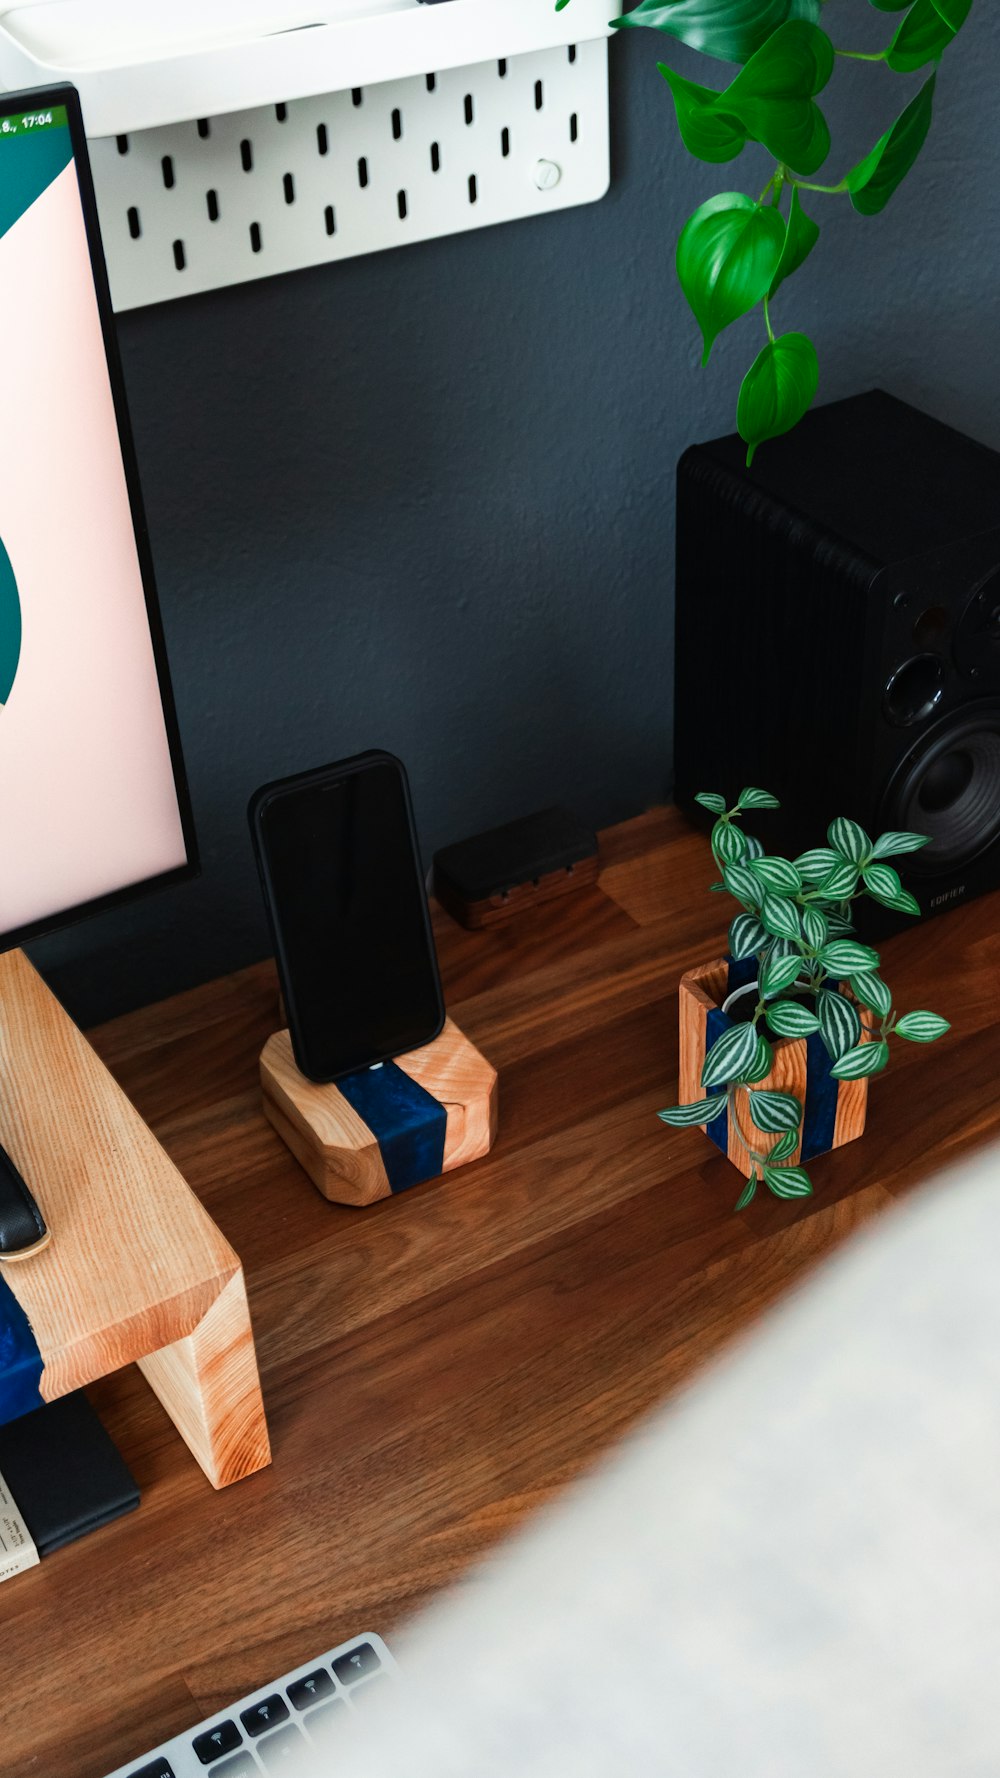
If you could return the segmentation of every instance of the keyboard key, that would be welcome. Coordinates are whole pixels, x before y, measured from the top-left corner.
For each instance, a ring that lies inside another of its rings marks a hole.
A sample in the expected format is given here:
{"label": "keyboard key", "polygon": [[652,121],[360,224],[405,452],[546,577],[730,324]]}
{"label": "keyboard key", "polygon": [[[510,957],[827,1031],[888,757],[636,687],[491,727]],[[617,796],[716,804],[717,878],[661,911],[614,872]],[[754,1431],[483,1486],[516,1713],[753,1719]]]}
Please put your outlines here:
{"label": "keyboard key", "polygon": [[292,1769],[298,1769],[301,1763],[300,1756],[306,1744],[300,1730],[291,1722],[285,1727],[268,1736],[258,1743],[257,1751],[268,1774],[283,1773]]}
{"label": "keyboard key", "polygon": [[334,1689],[333,1681],[326,1669],[321,1668],[288,1685],[287,1696],[298,1711],[305,1711],[314,1704],[333,1693]]}
{"label": "keyboard key", "polygon": [[194,1738],[192,1745],[195,1753],[202,1764],[206,1765],[242,1745],[243,1738],[235,1722],[227,1719]]}
{"label": "keyboard key", "polygon": [[343,1700],[333,1699],[311,1712],[305,1719],[305,1726],[310,1737],[319,1745],[326,1746],[332,1736],[340,1732],[339,1726],[349,1715],[348,1707]]}
{"label": "keyboard key", "polygon": [[175,1778],[174,1770],[165,1758],[161,1757],[148,1763],[131,1774],[128,1778]]}
{"label": "keyboard key", "polygon": [[234,1758],[226,1760],[217,1766],[213,1767],[209,1778],[259,1778],[259,1767],[249,1752],[245,1751]]}
{"label": "keyboard key", "polygon": [[379,1658],[371,1644],[363,1643],[333,1662],[333,1670],[339,1680],[346,1685],[379,1668],[380,1664]]}
{"label": "keyboard key", "polygon": [[290,1714],[287,1706],[280,1694],[275,1693],[241,1713],[241,1719],[250,1737],[256,1737],[288,1719]]}
{"label": "keyboard key", "polygon": [[367,1703],[370,1696],[378,1692],[383,1684],[387,1681],[388,1675],[383,1672],[376,1674],[351,1694],[352,1703],[359,1706]]}

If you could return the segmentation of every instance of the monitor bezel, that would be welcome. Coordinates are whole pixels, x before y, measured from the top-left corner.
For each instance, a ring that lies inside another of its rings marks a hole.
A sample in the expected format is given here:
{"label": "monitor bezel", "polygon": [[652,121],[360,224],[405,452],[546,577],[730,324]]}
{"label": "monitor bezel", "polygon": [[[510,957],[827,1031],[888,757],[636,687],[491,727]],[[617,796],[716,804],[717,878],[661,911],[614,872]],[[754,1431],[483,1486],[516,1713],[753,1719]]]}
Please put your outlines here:
{"label": "monitor bezel", "polygon": [[185,863],[9,930],[0,930],[0,954],[95,915],[110,911],[140,896],[196,877],[200,868],[189,789],[169,668],[152,558],[100,228],[89,155],[79,95],[73,86],[61,84],[0,94],[0,118],[17,113],[63,106],[66,110],[117,426],[144,598],[186,856]]}

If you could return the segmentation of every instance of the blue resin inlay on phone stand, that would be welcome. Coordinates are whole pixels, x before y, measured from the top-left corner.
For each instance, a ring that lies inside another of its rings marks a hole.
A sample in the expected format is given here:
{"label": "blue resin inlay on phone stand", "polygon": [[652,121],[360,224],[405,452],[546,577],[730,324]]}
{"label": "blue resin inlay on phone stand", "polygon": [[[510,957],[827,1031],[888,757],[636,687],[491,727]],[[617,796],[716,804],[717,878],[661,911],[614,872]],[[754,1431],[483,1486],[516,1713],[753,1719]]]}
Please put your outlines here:
{"label": "blue resin inlay on phone stand", "polygon": [[39,1389],[43,1368],[41,1354],[26,1314],[0,1274],[0,1425],[44,1405]]}
{"label": "blue resin inlay on phone stand", "polygon": [[376,1138],[391,1190],[394,1194],[442,1174],[447,1120],[447,1109],[392,1061],[338,1078],[336,1085]]}

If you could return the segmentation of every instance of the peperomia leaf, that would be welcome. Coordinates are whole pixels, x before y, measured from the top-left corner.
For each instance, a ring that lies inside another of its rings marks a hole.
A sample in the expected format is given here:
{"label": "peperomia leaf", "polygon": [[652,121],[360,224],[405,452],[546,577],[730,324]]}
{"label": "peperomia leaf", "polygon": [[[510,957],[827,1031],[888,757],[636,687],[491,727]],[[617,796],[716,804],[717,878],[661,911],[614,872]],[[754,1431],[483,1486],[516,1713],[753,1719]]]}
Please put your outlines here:
{"label": "peperomia leaf", "polygon": [[739,900],[756,909],[763,898],[763,886],[758,880],[752,868],[747,863],[735,863],[725,865],[723,875],[726,888]]}
{"label": "peperomia leaf", "polygon": [[757,1128],[766,1133],[776,1133],[791,1130],[797,1130],[802,1120],[803,1112],[801,1103],[793,1094],[769,1090],[751,1090],[748,1094],[750,1115]]}
{"label": "peperomia leaf", "polygon": [[884,1018],[892,1010],[892,994],[888,986],[879,975],[873,972],[863,972],[852,975],[850,979],[853,992],[861,1003]]}
{"label": "peperomia leaf", "polygon": [[695,157],[711,164],[721,164],[732,160],[741,152],[748,139],[748,133],[744,125],[717,106],[718,92],[689,81],[661,62],[658,69],[671,88],[680,135],[686,148]]}
{"label": "peperomia leaf", "polygon": [[713,1044],[706,1057],[701,1076],[702,1085],[707,1089],[731,1080],[751,1063],[757,1051],[757,1033],[752,1023],[731,1027]]}
{"label": "peperomia leaf", "polygon": [[797,953],[786,955],[777,954],[772,950],[761,970],[759,984],[761,997],[766,1000],[775,997],[790,987],[799,975],[803,960]]}
{"label": "peperomia leaf", "polygon": [[798,1129],[792,1129],[782,1134],[779,1139],[769,1151],[768,1156],[769,1165],[787,1159],[794,1154],[800,1139]]}
{"label": "peperomia leaf", "polygon": [[757,1176],[754,1172],[748,1179],[744,1188],[734,1207],[734,1211],[739,1211],[746,1207],[754,1198],[757,1186]]}
{"label": "peperomia leaf", "polygon": [[894,71],[904,73],[912,72],[940,58],[949,46],[971,10],[972,0],[914,0],[912,7],[900,24],[886,53],[885,60]]}
{"label": "peperomia leaf", "polygon": [[717,793],[697,793],[694,799],[697,803],[713,813],[720,815],[725,813],[726,807],[725,798]]}
{"label": "peperomia leaf", "polygon": [[767,1039],[760,1035],[755,1056],[747,1068],[741,1071],[738,1079],[741,1084],[750,1085],[766,1078],[771,1072],[773,1065],[773,1050]]}
{"label": "peperomia leaf", "polygon": [[773,299],[782,283],[801,267],[817,242],[820,234],[819,226],[807,216],[802,207],[797,186],[793,186],[789,215],[787,219],[785,241],[777,271],[770,287],[769,297]]}
{"label": "peperomia leaf", "polygon": [[762,884],[772,891],[787,894],[796,894],[802,887],[802,878],[797,868],[784,858],[763,856],[749,861],[749,867]]}
{"label": "peperomia leaf", "polygon": [[858,867],[846,859],[838,857],[837,861],[827,876],[823,878],[819,886],[824,897],[832,901],[843,901],[852,895],[858,882]]}
{"label": "peperomia leaf", "polygon": [[800,1167],[782,1167],[768,1164],[763,1167],[764,1178],[768,1188],[774,1196],[783,1199],[803,1198],[812,1195],[812,1186],[808,1174]]}
{"label": "peperomia leaf", "polygon": [[719,107],[743,124],[752,138],[766,146],[775,157],[802,175],[811,176],[821,167],[830,150],[830,128],[813,97],[826,86],[834,69],[835,53],[829,37],[817,25],[798,18],[778,26],[719,97]]}
{"label": "peperomia leaf", "polygon": [[815,347],[805,334],[794,332],[780,336],[766,344],[743,379],[737,404],[737,428],[748,447],[747,466],[751,465],[757,448],[761,443],[790,431],[803,417],[811,405],[818,388],[819,368]]}
{"label": "peperomia leaf", "polygon": [[713,342],[722,330],[751,309],[766,295],[780,260],[785,234],[784,220],[776,209],[761,205],[743,193],[721,193],[701,205],[685,224],[678,242],[676,260],[678,280],[702,331],[704,344],[703,363],[707,363]]}
{"label": "peperomia leaf", "polygon": [[744,913],[736,916],[730,925],[728,939],[730,952],[733,958],[739,961],[753,956],[766,941],[767,935],[761,922],[751,914]]}
{"label": "peperomia leaf", "polygon": [[899,1020],[895,1027],[896,1034],[914,1042],[927,1043],[935,1041],[951,1029],[950,1023],[934,1013],[926,1011],[916,1011],[907,1014]]}
{"label": "peperomia leaf", "polygon": [[847,1053],[859,1043],[861,1035],[861,1020],[856,1006],[844,996],[834,990],[826,989],[819,994],[818,1010],[822,1039],[829,1055],[835,1061]]}
{"label": "peperomia leaf", "polygon": [[846,975],[877,968],[880,960],[878,954],[872,948],[851,939],[837,939],[832,941],[819,952],[819,960],[827,971],[832,974]]}
{"label": "peperomia leaf", "polygon": [[811,949],[818,950],[826,943],[829,935],[829,923],[827,917],[812,907],[807,907],[802,914],[802,927],[804,936]]}
{"label": "peperomia leaf", "polygon": [[900,831],[891,831],[882,835],[875,843],[872,856],[877,859],[913,852],[928,844],[930,836]]}
{"label": "peperomia leaf", "polygon": [[657,1114],[660,1119],[671,1126],[680,1127],[705,1124],[714,1120],[727,1106],[727,1095],[723,1093],[691,1104],[675,1106],[662,1111]]}
{"label": "peperomia leaf", "polygon": [[856,822],[845,817],[838,817],[829,826],[827,836],[830,847],[842,857],[858,865],[869,856],[872,850],[872,842],[863,828]]}
{"label": "peperomia leaf", "polygon": [[740,793],[738,800],[737,807],[742,810],[749,808],[754,809],[776,809],[780,807],[780,801],[770,793],[762,789],[750,786],[743,789]]}
{"label": "peperomia leaf", "polygon": [[895,900],[902,892],[902,883],[895,869],[884,862],[872,861],[866,865],[862,872],[862,877],[865,885],[874,898],[885,905],[892,906]]}
{"label": "peperomia leaf", "polygon": [[782,1001],[767,1007],[767,1020],[770,1027],[776,1034],[796,1038],[810,1035],[820,1030],[820,1022],[817,1016],[802,1005],[794,1001]]}
{"label": "peperomia leaf", "polygon": [[795,866],[802,878],[808,882],[821,882],[838,862],[837,854],[826,848],[815,848],[803,854],[795,860]]}
{"label": "peperomia leaf", "polygon": [[646,26],[668,33],[692,48],[719,59],[743,63],[755,53],[779,25],[789,19],[819,20],[822,0],[640,0],[640,4],[627,14],[612,21],[616,28]]}
{"label": "peperomia leaf", "polygon": [[925,84],[867,156],[848,173],[844,182],[855,210],[862,214],[873,215],[882,211],[917,159],[930,128],[936,73]]}
{"label": "peperomia leaf", "polygon": [[714,853],[720,864],[730,864],[740,861],[746,850],[746,838],[741,829],[729,822],[720,820],[713,827],[711,841]]}
{"label": "peperomia leaf", "polygon": [[796,941],[800,935],[800,924],[798,912],[793,902],[786,897],[767,891],[764,896],[761,908],[761,920],[767,931],[773,935]]}
{"label": "peperomia leaf", "polygon": [[831,1070],[832,1076],[839,1080],[851,1080],[865,1078],[881,1072],[885,1068],[889,1058],[888,1044],[883,1040],[861,1044],[848,1052],[835,1062]]}

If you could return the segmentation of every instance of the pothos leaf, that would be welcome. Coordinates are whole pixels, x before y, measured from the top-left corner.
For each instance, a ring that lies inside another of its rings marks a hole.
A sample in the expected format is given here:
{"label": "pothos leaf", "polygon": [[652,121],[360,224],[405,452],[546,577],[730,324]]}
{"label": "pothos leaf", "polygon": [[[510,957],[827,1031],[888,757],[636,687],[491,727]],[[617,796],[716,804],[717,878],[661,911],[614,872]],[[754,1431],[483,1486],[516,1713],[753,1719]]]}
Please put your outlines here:
{"label": "pothos leaf", "polygon": [[801,267],[817,242],[820,234],[819,226],[802,210],[798,186],[793,186],[790,211],[787,221],[785,240],[777,270],[769,291],[770,300],[774,298],[781,284]]}
{"label": "pothos leaf", "polygon": [[719,108],[740,120],[754,140],[764,144],[776,158],[807,177],[815,173],[824,162],[830,150],[830,130],[813,97],[827,85],[834,67],[835,54],[831,40],[817,25],[798,18],[778,26],[719,97]]}
{"label": "pothos leaf", "polygon": [[819,373],[817,354],[811,341],[805,334],[793,332],[768,341],[743,379],[737,404],[737,427],[748,448],[746,465],[751,466],[757,447],[763,442],[790,431],[807,412],[817,392]]}
{"label": "pothos leaf", "polygon": [[779,263],[785,235],[784,220],[775,208],[762,206],[744,193],[721,193],[701,205],[686,222],[678,242],[676,260],[678,279],[703,334],[703,363],[707,363],[715,339],[726,326],[753,308],[767,293]]}
{"label": "pothos leaf", "polygon": [[885,59],[889,67],[898,72],[912,72],[933,61],[938,61],[964,23],[971,9],[972,0],[916,0],[900,24],[886,53]]}
{"label": "pothos leaf", "polygon": [[815,23],[820,17],[822,0],[640,0],[640,4],[623,16],[611,21],[616,28],[646,26],[668,33],[692,48],[719,59],[743,63],[755,53],[780,24],[789,19],[804,19]]}
{"label": "pothos leaf", "polygon": [[680,135],[688,151],[697,158],[712,164],[720,164],[734,159],[742,150],[748,139],[747,130],[740,122],[717,107],[718,92],[687,80],[667,65],[659,63],[659,71],[671,88]]}
{"label": "pothos leaf", "polygon": [[854,209],[863,215],[873,215],[882,211],[917,159],[930,127],[936,78],[933,74],[867,156],[846,175],[845,183]]}

